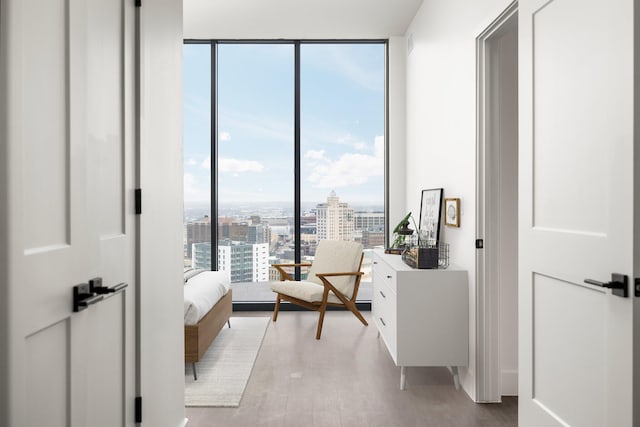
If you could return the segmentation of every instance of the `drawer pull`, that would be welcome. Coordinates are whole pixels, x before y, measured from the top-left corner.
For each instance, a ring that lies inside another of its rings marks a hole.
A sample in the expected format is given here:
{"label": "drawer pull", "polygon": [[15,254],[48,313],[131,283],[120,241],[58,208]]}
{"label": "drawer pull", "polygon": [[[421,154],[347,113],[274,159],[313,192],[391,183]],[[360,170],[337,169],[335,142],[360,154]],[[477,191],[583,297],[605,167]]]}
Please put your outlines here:
{"label": "drawer pull", "polygon": [[381,291],[378,292],[380,293],[382,297],[386,299],[386,298],[385,294]]}
{"label": "drawer pull", "polygon": [[390,275],[385,276],[389,279],[390,279],[393,277]]}
{"label": "drawer pull", "polygon": [[384,326],[386,326],[386,324],[383,319],[383,318],[380,317],[379,319],[380,321],[383,325]]}
{"label": "drawer pull", "polygon": [[379,263],[377,261],[373,261],[373,264],[376,265]]}

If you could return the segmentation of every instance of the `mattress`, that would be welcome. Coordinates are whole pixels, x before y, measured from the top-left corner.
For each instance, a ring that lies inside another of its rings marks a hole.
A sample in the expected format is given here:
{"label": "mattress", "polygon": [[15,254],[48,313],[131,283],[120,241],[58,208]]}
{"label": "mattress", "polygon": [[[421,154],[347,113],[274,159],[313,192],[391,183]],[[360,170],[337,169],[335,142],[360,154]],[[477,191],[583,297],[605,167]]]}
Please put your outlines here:
{"label": "mattress", "polygon": [[202,317],[228,292],[230,285],[229,275],[227,272],[211,271],[205,271],[187,280],[184,287],[184,325],[196,325]]}

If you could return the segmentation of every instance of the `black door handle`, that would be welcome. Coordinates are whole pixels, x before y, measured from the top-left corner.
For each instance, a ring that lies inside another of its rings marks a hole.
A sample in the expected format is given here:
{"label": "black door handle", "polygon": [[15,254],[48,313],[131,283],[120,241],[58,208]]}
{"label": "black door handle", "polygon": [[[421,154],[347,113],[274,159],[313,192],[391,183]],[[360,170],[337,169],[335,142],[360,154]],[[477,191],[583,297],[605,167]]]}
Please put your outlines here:
{"label": "black door handle", "polygon": [[99,277],[89,280],[89,283],[80,284],[73,287],[73,311],[78,312],[84,310],[90,305],[97,303],[126,288],[128,284],[123,282],[111,287],[102,286],[102,278]]}
{"label": "black door handle", "polygon": [[91,292],[90,285],[86,283],[82,283],[84,284],[77,285],[73,287],[73,311],[77,312],[81,311],[85,309],[90,305],[94,304],[102,300],[105,297],[102,295],[96,295],[95,293]]}
{"label": "black door handle", "polygon": [[97,277],[89,280],[90,290],[95,293],[103,295],[108,294],[115,293],[119,291],[128,287],[128,284],[124,282],[118,284],[112,287],[107,287],[102,285],[102,277]]}
{"label": "black door handle", "polygon": [[606,288],[612,289],[612,293],[617,296],[625,298],[629,296],[628,293],[628,276],[616,273],[612,273],[610,282],[602,282],[591,279],[585,279],[584,281],[585,283],[601,287]]}

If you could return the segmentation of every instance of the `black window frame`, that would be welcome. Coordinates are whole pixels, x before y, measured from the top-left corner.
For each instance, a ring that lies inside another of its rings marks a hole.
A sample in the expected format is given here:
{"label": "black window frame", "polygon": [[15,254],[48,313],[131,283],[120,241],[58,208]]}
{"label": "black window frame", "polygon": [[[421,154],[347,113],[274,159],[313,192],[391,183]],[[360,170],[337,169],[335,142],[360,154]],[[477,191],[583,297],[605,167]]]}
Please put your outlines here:
{"label": "black window frame", "polygon": [[[384,241],[385,247],[389,245],[389,110],[389,39],[232,39],[184,39],[183,44],[192,44],[209,45],[211,49],[211,113],[210,122],[211,130],[210,135],[211,165],[211,193],[210,197],[211,205],[211,270],[217,270],[218,264],[218,192],[218,101],[217,96],[218,74],[217,62],[218,48],[219,44],[289,44],[294,46],[294,251],[295,263],[301,263],[301,151],[300,103],[301,98],[300,87],[300,47],[304,44],[383,44],[385,49],[384,58],[384,175]],[[234,310],[238,308],[242,310],[273,310],[274,303],[266,302],[233,302]],[[362,301],[357,303],[359,309],[370,310],[371,301]],[[300,280],[300,269],[296,268],[295,278]],[[292,310],[298,310],[297,306],[287,304]]]}

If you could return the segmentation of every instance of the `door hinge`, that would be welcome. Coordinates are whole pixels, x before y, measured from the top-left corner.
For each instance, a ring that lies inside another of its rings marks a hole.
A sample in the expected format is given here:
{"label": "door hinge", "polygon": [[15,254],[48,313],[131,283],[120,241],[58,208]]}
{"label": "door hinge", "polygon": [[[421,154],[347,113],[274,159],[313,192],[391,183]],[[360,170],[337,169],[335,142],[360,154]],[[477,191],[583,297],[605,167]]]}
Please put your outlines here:
{"label": "door hinge", "polygon": [[135,398],[135,423],[142,423],[142,398],[143,397],[139,396]]}
{"label": "door hinge", "polygon": [[141,7],[142,3],[142,0],[134,0],[135,6],[136,7]]}
{"label": "door hinge", "polygon": [[640,297],[640,278],[636,278],[634,281],[634,289],[635,289],[634,293],[635,297]]}
{"label": "door hinge", "polygon": [[483,239],[476,239],[475,244],[476,249],[482,249],[484,244]]}
{"label": "door hinge", "polygon": [[139,216],[142,212],[142,202],[141,189],[135,189],[135,214]]}

